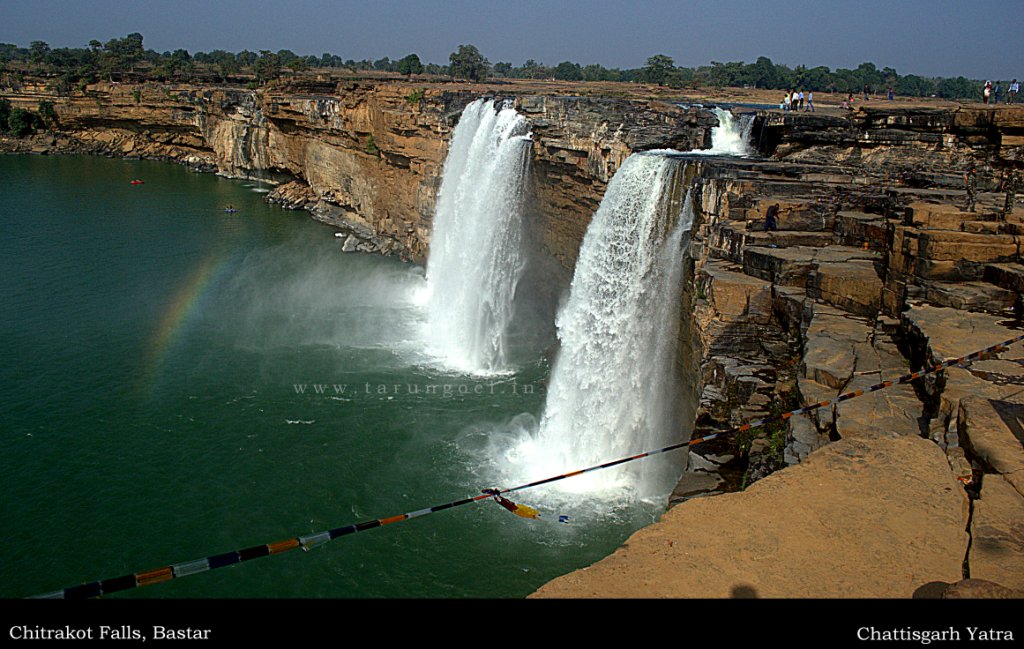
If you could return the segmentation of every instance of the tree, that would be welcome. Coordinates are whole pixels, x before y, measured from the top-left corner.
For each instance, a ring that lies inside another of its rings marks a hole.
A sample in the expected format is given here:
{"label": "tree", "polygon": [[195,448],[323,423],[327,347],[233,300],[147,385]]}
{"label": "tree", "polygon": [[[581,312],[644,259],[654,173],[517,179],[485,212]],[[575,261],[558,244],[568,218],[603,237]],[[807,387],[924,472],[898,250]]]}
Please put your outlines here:
{"label": "tree", "polygon": [[659,86],[664,85],[670,73],[674,68],[674,60],[670,57],[660,54],[648,58],[644,70],[644,77],[646,82],[653,83],[657,83]]}
{"label": "tree", "polygon": [[926,97],[936,93],[936,86],[933,81],[916,75],[907,75],[898,79],[895,85],[896,92],[901,95],[913,97]]}
{"label": "tree", "polygon": [[244,50],[236,55],[236,60],[243,66],[254,66],[259,58],[257,54],[248,50]]}
{"label": "tree", "polygon": [[29,48],[30,54],[30,62],[37,64],[41,64],[45,62],[50,51],[50,47],[45,41],[32,41]]}
{"label": "tree", "polygon": [[553,73],[555,78],[560,80],[575,81],[583,80],[583,74],[579,65],[569,61],[565,61],[555,66]]}
{"label": "tree", "polygon": [[41,100],[38,105],[38,113],[41,123],[47,128],[53,128],[58,124],[58,120],[53,103],[49,101]]}
{"label": "tree", "polygon": [[521,68],[521,74],[522,78],[535,79],[541,79],[549,76],[549,69],[542,64],[544,63],[538,63],[532,59],[528,59]]}
{"label": "tree", "polygon": [[184,75],[187,81],[194,67],[192,58],[187,50],[182,49],[178,49],[164,58],[161,64],[157,69],[157,73],[164,78],[172,78],[180,74]]}
{"label": "tree", "polygon": [[254,70],[260,84],[280,76],[281,67],[281,63],[279,55],[267,50],[262,50],[259,57],[254,64]]}
{"label": "tree", "polygon": [[511,63],[507,62],[500,62],[493,65],[492,70],[493,74],[498,77],[507,77],[511,76],[513,67]]}
{"label": "tree", "polygon": [[489,63],[474,45],[459,45],[457,52],[452,53],[449,58],[450,62],[449,70],[450,76],[464,78],[474,81],[481,81],[486,79],[488,75]]}
{"label": "tree", "polygon": [[670,87],[676,89],[685,87],[693,83],[694,77],[694,70],[690,68],[674,68],[667,76],[665,82]]}
{"label": "tree", "polygon": [[750,80],[756,88],[776,88],[776,67],[769,57],[760,56],[753,65],[752,63],[751,78]]}
{"label": "tree", "polygon": [[961,76],[954,78],[944,78],[938,84],[936,93],[939,97],[946,98],[964,98],[978,100],[981,96],[981,89],[977,84]]}
{"label": "tree", "polygon": [[5,98],[0,98],[0,132],[7,132],[9,128],[9,120],[11,112],[11,104],[9,100]]}
{"label": "tree", "polygon": [[609,71],[599,64],[589,64],[582,69],[583,79],[587,81],[598,81],[609,80]]}
{"label": "tree", "polygon": [[8,119],[9,130],[17,137],[22,137],[29,134],[34,130],[36,122],[36,116],[30,112],[20,108],[14,108],[11,113]]}
{"label": "tree", "polygon": [[132,33],[123,38],[109,40],[104,46],[105,55],[103,69],[110,77],[116,71],[123,72],[127,70],[134,71],[134,64],[143,57],[145,52],[143,48],[143,36],[138,33]]}
{"label": "tree", "polygon": [[402,74],[408,76],[415,74],[421,74],[423,71],[423,66],[420,59],[417,54],[413,53],[406,56],[397,62],[397,71]]}
{"label": "tree", "polygon": [[237,74],[241,69],[241,65],[233,56],[220,59],[216,62],[218,74],[219,74],[225,82],[230,75]]}

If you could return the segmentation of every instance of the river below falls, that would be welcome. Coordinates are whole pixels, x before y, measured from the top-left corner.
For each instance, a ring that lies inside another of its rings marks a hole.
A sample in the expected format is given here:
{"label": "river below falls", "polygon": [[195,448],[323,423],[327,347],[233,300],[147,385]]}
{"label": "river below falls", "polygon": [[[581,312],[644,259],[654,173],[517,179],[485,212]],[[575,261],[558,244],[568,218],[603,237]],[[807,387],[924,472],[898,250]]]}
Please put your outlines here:
{"label": "river below falls", "polygon": [[[495,436],[525,434],[542,414],[550,365],[540,348],[551,333],[532,337],[508,374],[478,377],[443,369],[422,346],[424,269],[392,258],[344,253],[331,228],[262,202],[265,187],[161,163],[71,156],[0,156],[0,215],[4,236],[0,268],[0,373],[0,485],[4,543],[0,545],[0,597],[23,597],[413,510],[471,496],[503,477],[490,454]],[[308,553],[298,551],[122,593],[110,597],[523,597],[552,578],[605,557],[633,531],[657,519],[663,506],[630,496],[558,497],[525,491],[515,497],[549,515],[569,514],[571,523],[523,520],[486,501],[336,540]]]}

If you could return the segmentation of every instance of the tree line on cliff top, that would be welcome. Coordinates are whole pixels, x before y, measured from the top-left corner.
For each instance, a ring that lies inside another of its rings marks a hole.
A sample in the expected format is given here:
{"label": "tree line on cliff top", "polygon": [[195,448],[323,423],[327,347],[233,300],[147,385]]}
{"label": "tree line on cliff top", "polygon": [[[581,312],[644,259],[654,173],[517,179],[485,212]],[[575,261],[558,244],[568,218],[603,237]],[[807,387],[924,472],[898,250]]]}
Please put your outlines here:
{"label": "tree line on cliff top", "polygon": [[651,56],[643,67],[631,69],[606,68],[598,64],[581,65],[567,60],[550,67],[529,58],[519,67],[507,62],[490,63],[474,45],[461,45],[450,55],[448,66],[422,62],[415,53],[399,59],[354,60],[327,53],[303,56],[288,50],[232,53],[221,49],[191,54],[184,48],[161,53],[143,48],[143,35],[136,33],[104,42],[92,39],[85,48],[52,48],[44,41],[33,41],[28,48],[0,42],[0,69],[8,86],[16,84],[21,74],[36,74],[49,77],[52,91],[65,95],[99,80],[120,81],[136,80],[230,82],[258,84],[286,75],[293,75],[317,68],[346,68],[354,72],[370,70],[415,75],[432,75],[479,81],[490,79],[549,79],[571,81],[609,81],[649,83],[672,88],[739,87],[786,90],[793,89],[847,93],[861,91],[865,87],[880,92],[889,86],[900,96],[981,99],[981,82],[960,77],[950,78],[901,75],[891,67],[878,68],[868,61],[853,69],[797,66],[793,69],[760,56],[754,63],[713,61],[708,65],[692,68],[676,66],[672,58],[662,54]]}

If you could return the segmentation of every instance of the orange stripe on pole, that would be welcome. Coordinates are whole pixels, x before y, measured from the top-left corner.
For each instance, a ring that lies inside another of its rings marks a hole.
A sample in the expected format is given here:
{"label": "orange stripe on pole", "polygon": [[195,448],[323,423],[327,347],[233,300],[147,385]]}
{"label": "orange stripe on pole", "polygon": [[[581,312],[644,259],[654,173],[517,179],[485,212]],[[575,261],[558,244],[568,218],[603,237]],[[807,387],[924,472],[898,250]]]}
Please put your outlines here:
{"label": "orange stripe on pole", "polygon": [[286,540],[273,543],[267,545],[270,554],[279,554],[299,547],[300,543],[296,538]]}
{"label": "orange stripe on pole", "polygon": [[394,516],[380,520],[380,523],[382,526],[398,522],[405,520],[406,516],[404,513],[400,515]]}
{"label": "orange stripe on pole", "polygon": [[143,586],[167,581],[173,578],[173,571],[171,567],[165,567],[157,569],[135,574],[136,580],[139,586]]}

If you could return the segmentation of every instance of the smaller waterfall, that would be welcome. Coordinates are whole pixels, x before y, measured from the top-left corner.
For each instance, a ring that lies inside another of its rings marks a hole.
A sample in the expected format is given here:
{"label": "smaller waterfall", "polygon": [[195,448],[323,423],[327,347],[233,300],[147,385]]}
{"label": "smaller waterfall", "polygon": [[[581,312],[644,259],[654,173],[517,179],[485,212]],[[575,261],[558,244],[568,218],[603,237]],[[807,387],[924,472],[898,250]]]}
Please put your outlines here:
{"label": "smaller waterfall", "polygon": [[267,120],[261,110],[257,109],[249,122],[244,128],[238,143],[237,159],[246,167],[246,178],[261,181],[265,179],[267,170],[270,166],[268,139],[269,139],[269,130]]}
{"label": "smaller waterfall", "polygon": [[737,118],[731,111],[717,107],[713,109],[719,120],[719,126],[712,130],[712,149],[700,153],[723,155],[748,156],[753,155],[753,150],[750,144],[750,137],[753,124],[753,115],[747,115]]}
{"label": "smaller waterfall", "polygon": [[526,119],[509,106],[497,112],[493,101],[477,100],[466,107],[456,128],[445,164],[431,242],[426,276],[427,342],[432,352],[441,357],[446,367],[480,375],[508,370],[507,331],[512,318],[516,288],[525,264],[522,248],[523,193],[532,143]]}

